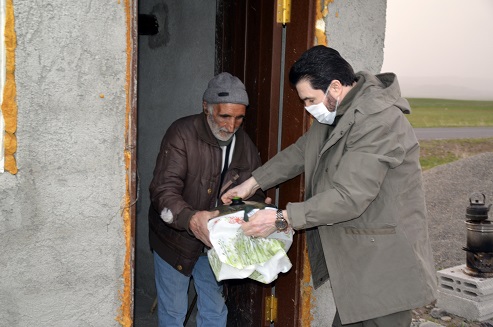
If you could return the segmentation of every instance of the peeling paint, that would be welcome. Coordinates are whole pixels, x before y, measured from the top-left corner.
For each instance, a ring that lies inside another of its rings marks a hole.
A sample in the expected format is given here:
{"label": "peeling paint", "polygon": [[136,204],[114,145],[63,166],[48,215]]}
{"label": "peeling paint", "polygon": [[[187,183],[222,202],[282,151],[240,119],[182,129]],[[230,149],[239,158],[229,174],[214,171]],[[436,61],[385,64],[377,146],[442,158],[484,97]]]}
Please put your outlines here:
{"label": "peeling paint", "polygon": [[[126,184],[127,188],[123,212],[124,230],[126,248],[123,273],[122,275],[124,284],[123,289],[120,293],[121,306],[119,315],[116,320],[124,327],[131,327],[133,324],[133,317],[132,313],[133,303],[133,263],[132,265],[133,243],[131,229],[131,220],[130,209],[131,205],[129,187],[129,179],[127,173],[126,180]],[[130,167],[130,153],[125,150],[125,167]]]}
{"label": "peeling paint", "polygon": [[[5,59],[6,57],[4,43],[5,45],[4,34],[5,10],[6,6],[5,4],[5,0],[0,0],[0,106],[2,102],[3,96],[3,92],[5,81],[5,65],[6,67]],[[5,163],[4,154],[4,144],[5,124],[1,110],[1,106],[0,108],[0,173],[4,173],[4,161]]]}
{"label": "peeling paint", "polygon": [[303,265],[303,271],[301,285],[302,311],[301,309],[301,326],[311,326],[314,319],[312,312],[314,306],[314,302],[313,288],[310,284],[311,276],[311,269],[308,257],[307,247],[305,247]]}
{"label": "peeling paint", "polygon": [[131,87],[132,85],[132,69],[133,47],[132,33],[133,29],[132,22],[132,12],[133,0],[125,0],[126,28],[126,83],[125,88],[126,98],[125,141],[124,158],[126,174],[125,182],[126,188],[124,203],[124,207],[122,213],[126,248],[123,271],[122,275],[123,279],[123,290],[120,291],[120,296],[121,304],[118,317],[116,319],[122,326],[129,327],[133,326],[133,254],[134,250],[132,226],[133,224],[130,209],[135,204],[131,200],[131,185],[129,177],[132,173],[131,168],[132,152],[131,137],[129,136],[131,125],[132,101]]}
{"label": "peeling paint", "polygon": [[335,0],[322,0],[322,5],[320,9],[316,11],[316,16],[315,37],[315,41],[316,45],[323,45],[327,46],[328,42],[325,30],[325,19],[329,12],[328,7],[329,3],[331,3]]}
{"label": "peeling paint", "polygon": [[4,33],[6,60],[5,83],[3,93],[3,98],[1,106],[1,110],[5,123],[5,135],[4,144],[5,158],[4,169],[12,174],[16,174],[18,170],[14,154],[17,149],[17,141],[15,133],[17,126],[17,105],[16,101],[15,66],[15,58],[16,38],[14,22],[14,15],[13,0],[6,0],[5,23],[5,29]]}

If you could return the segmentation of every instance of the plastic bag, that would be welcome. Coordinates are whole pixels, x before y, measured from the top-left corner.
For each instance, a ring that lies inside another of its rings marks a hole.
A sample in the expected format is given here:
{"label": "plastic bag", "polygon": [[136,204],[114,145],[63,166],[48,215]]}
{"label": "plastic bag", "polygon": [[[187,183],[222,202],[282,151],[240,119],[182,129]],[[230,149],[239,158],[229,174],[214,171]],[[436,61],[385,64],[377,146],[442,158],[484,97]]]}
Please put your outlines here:
{"label": "plastic bag", "polygon": [[[217,280],[250,278],[266,284],[270,283],[277,278],[279,273],[286,273],[292,266],[291,262],[286,254],[292,243],[294,231],[290,228],[281,232],[276,232],[270,235],[266,238],[252,238],[244,234],[240,226],[246,211],[242,210],[212,219],[208,223],[208,227],[210,234],[210,240],[213,246],[208,252],[208,258],[215,276]],[[251,216],[259,209],[254,209],[247,214]],[[266,208],[266,210],[272,210],[272,208]]]}

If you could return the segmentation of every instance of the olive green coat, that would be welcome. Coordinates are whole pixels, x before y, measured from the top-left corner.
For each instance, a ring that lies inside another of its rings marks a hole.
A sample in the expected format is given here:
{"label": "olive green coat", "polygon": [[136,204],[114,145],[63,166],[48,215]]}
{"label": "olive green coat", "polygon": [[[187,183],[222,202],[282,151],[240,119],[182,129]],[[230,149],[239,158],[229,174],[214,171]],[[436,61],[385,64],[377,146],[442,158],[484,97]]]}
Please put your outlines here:
{"label": "olive green coat", "polygon": [[305,172],[305,202],[287,204],[288,216],[294,229],[306,229],[313,282],[316,288],[330,277],[335,303],[343,324],[366,320],[426,305],[436,299],[436,274],[429,240],[425,201],[419,157],[419,145],[412,127],[402,112],[410,113],[408,102],[400,96],[400,90],[395,74],[373,75],[360,71],[357,83],[342,101],[340,108],[344,115],[338,118],[336,127],[314,122],[308,132],[253,173],[261,188],[265,190]]}

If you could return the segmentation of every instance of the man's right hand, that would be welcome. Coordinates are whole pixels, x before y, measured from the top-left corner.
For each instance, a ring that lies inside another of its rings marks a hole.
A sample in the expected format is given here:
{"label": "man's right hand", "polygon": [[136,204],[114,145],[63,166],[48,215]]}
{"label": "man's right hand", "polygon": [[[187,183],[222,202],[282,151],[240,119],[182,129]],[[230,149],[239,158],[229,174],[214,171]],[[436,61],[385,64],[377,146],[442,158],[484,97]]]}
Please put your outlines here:
{"label": "man's right hand", "polygon": [[260,187],[254,177],[251,177],[245,181],[241,184],[233,188],[232,188],[222,195],[221,199],[224,204],[228,204],[231,203],[234,197],[239,197],[245,200],[253,196]]}
{"label": "man's right hand", "polygon": [[190,219],[189,228],[196,238],[203,242],[207,247],[212,248],[212,244],[210,242],[209,235],[209,231],[207,225],[208,221],[213,218],[219,216],[219,211],[216,210],[212,212],[208,211],[199,211],[194,214]]}

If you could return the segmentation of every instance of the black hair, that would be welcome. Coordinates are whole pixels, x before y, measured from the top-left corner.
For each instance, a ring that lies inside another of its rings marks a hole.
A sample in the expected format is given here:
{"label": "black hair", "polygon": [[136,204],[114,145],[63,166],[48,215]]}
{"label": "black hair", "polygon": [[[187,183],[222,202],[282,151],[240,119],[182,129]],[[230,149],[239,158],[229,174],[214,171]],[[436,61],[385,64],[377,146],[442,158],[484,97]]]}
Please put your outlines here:
{"label": "black hair", "polygon": [[289,73],[289,80],[295,86],[299,81],[304,80],[308,81],[314,89],[319,89],[325,92],[330,84],[334,80],[339,80],[343,86],[350,86],[357,80],[352,66],[341,56],[337,50],[321,45],[311,48],[303,53],[299,59],[292,66]]}

